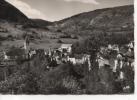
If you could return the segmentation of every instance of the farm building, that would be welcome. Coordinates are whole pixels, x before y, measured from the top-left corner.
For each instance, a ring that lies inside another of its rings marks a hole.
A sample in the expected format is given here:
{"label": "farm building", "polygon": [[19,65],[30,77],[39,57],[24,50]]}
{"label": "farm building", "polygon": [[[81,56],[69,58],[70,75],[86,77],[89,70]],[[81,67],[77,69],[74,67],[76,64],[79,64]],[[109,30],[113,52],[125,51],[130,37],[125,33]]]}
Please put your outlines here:
{"label": "farm building", "polygon": [[65,50],[69,53],[73,52],[72,51],[72,44],[62,44],[59,49],[59,50],[64,51]]}

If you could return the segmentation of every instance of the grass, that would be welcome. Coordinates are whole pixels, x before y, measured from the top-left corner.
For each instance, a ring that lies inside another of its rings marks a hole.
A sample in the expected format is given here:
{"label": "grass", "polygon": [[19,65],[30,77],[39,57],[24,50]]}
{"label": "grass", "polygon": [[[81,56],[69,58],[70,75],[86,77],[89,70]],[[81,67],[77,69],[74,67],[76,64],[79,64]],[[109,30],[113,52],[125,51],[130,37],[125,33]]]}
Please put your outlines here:
{"label": "grass", "polygon": [[[36,39],[30,43],[30,47],[37,49],[39,48],[40,49],[44,49],[55,48],[59,48],[61,44],[57,42],[59,40],[57,39],[47,39],[45,38],[41,40],[36,40]],[[17,40],[13,41],[3,41],[2,44],[3,48],[6,47],[16,46],[17,47],[22,47],[24,44],[24,40]],[[72,44],[76,42],[77,41],[79,40],[75,39],[61,39],[62,42],[68,44]]]}

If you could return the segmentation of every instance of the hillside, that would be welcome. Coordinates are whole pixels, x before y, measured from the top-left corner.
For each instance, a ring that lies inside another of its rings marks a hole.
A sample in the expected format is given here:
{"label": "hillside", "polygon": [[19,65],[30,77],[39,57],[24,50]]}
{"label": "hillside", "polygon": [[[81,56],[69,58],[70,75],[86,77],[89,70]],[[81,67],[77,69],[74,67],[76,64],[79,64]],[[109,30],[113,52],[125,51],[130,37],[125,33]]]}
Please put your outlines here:
{"label": "hillside", "polygon": [[18,35],[21,35],[26,32],[26,31],[22,29],[22,26],[27,23],[28,24],[31,22],[29,18],[28,20],[28,17],[23,14],[22,12],[12,5],[4,0],[0,0],[0,36],[6,38],[9,36],[12,36],[17,38],[21,37]]}
{"label": "hillside", "polygon": [[28,21],[30,19],[26,18],[28,17],[26,16],[20,11],[16,8],[4,0],[0,0],[0,19],[2,19],[13,22],[19,22],[24,23]]}
{"label": "hillside", "polygon": [[[50,22],[39,19],[30,19],[22,13],[22,12],[12,5],[4,0],[0,0],[0,36],[5,38],[9,36],[12,36],[17,39],[21,39],[22,34],[26,33],[31,34],[36,33],[36,35],[38,35],[47,30],[46,26],[50,24]],[[41,30],[43,31],[36,31],[38,30],[42,29]],[[32,29],[35,29],[35,31],[32,31]]]}
{"label": "hillside", "polygon": [[[23,39],[22,35],[27,33],[32,35],[32,36],[35,40],[36,47],[40,46],[48,48],[49,47],[55,47],[53,46],[60,44],[56,42],[60,39],[63,43],[73,43],[77,41],[80,41],[88,37],[90,36],[88,35],[95,34],[106,33],[111,35],[112,34],[128,34],[133,36],[134,34],[134,24],[133,17],[134,9],[133,5],[129,5],[125,6],[110,8],[100,9],[89,12],[82,13],[60,21],[54,22],[50,22],[40,19],[30,19],[26,16],[20,11],[18,9],[7,2],[3,0],[0,0],[0,38],[5,38],[0,41],[6,40],[2,43],[6,44],[4,45],[17,44],[16,40],[23,40]],[[8,37],[10,37],[13,36],[14,40],[12,42],[8,40]],[[19,46],[20,44],[22,45],[24,43],[20,42],[22,43],[19,42]],[[42,42],[36,42],[37,40],[39,41],[40,40]],[[75,38],[73,37],[79,37],[77,38],[73,39]],[[11,43],[14,42],[16,43]]]}
{"label": "hillside", "polygon": [[89,35],[93,33],[107,32],[111,33],[126,32],[133,33],[134,28],[134,24],[133,17],[134,9],[133,5],[126,5],[128,6],[124,6],[111,8],[100,9],[89,12],[82,13],[71,17],[54,23],[54,25],[50,25],[48,28],[55,31],[60,31],[64,33],[73,34],[85,35]]}
{"label": "hillside", "polygon": [[51,23],[49,22],[44,20],[38,19],[30,19],[19,10],[15,7],[9,3],[4,0],[0,0],[0,20],[4,20],[8,22],[8,23],[12,23],[13,25],[13,23],[22,25],[23,26],[26,28],[47,28],[45,27]]}
{"label": "hillside", "polygon": [[52,24],[52,22],[47,21],[40,19],[30,19],[34,22],[37,23],[38,26],[45,27]]}

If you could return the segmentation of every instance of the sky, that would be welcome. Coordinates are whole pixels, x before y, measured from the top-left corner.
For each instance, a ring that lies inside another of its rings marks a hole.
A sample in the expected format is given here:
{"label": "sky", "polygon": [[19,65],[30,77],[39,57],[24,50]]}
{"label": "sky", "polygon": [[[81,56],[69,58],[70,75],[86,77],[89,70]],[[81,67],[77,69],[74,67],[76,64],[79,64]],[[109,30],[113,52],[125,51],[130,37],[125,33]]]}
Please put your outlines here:
{"label": "sky", "polygon": [[7,1],[13,5],[25,14],[27,17],[37,19],[41,19],[49,21],[58,21],[74,15],[85,12],[92,11],[96,9],[99,9],[111,7],[120,6],[134,4],[134,0],[5,0]]}

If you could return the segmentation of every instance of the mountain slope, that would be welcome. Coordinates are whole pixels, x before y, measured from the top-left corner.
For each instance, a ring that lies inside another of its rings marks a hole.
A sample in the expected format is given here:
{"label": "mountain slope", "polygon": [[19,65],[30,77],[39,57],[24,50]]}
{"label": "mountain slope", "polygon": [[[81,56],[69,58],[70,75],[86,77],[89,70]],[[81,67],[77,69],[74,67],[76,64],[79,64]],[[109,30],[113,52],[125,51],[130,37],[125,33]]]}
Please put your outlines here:
{"label": "mountain slope", "polygon": [[38,24],[36,25],[43,26],[47,26],[53,23],[51,22],[40,19],[30,19],[34,22]]}
{"label": "mountain slope", "polygon": [[23,13],[13,6],[4,0],[0,0],[0,19],[2,19],[13,22],[17,22],[24,23],[28,21],[28,19]]}
{"label": "mountain slope", "polygon": [[54,25],[49,26],[49,29],[56,31],[60,30],[64,33],[73,34],[85,35],[86,34],[99,33],[103,31],[110,32],[115,32],[130,31],[134,29],[134,24],[133,17],[134,9],[133,5],[127,5],[125,6],[110,8],[101,9],[89,12],[82,13],[78,15],[74,16],[71,17],[54,23]]}
{"label": "mountain slope", "polygon": [[[38,35],[40,35],[37,33],[42,33],[42,32],[47,30],[46,26],[50,24],[50,22],[39,19],[30,19],[22,13],[22,12],[12,5],[4,0],[0,0],[0,36],[5,37],[6,37],[10,35],[14,36],[15,37],[19,37],[19,39],[22,35],[22,34],[26,33],[30,34],[35,33]],[[30,29],[35,29],[35,31],[34,32]],[[42,31],[38,31],[39,29],[43,29]]]}

